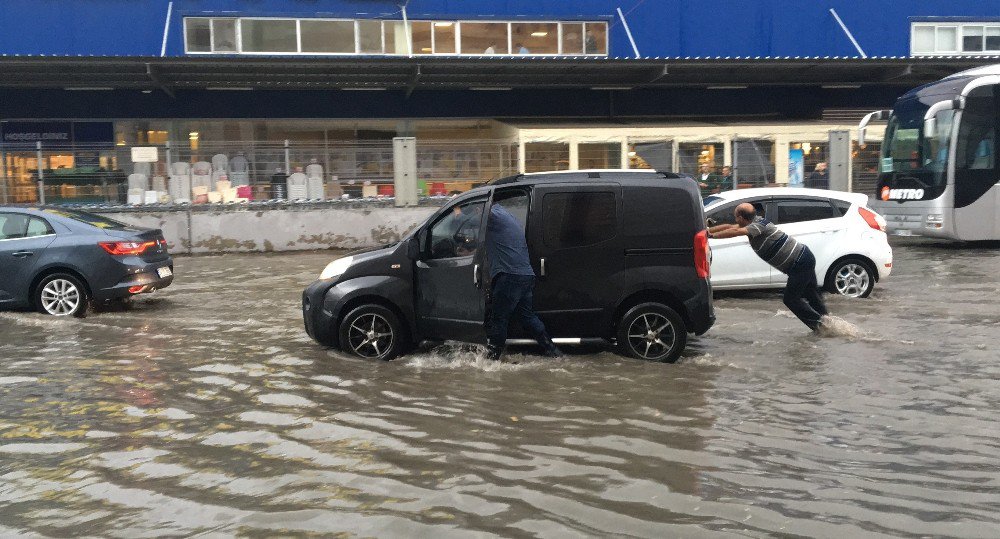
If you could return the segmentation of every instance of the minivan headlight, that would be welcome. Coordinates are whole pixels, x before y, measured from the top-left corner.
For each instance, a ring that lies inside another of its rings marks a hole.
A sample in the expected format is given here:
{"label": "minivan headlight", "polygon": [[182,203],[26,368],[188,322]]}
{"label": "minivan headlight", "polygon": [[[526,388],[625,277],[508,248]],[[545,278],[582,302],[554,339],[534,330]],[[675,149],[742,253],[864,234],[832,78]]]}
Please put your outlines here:
{"label": "minivan headlight", "polygon": [[353,261],[353,256],[348,256],[336,260],[328,264],[321,274],[319,279],[332,279],[340,276],[350,267]]}

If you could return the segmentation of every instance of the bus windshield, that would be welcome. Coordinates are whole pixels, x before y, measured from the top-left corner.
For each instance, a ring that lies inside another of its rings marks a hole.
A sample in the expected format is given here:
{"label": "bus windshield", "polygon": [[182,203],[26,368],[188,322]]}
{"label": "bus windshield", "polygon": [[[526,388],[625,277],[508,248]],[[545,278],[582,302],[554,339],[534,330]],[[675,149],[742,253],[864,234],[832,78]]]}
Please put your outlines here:
{"label": "bus windshield", "polygon": [[[900,103],[894,110],[888,124],[881,154],[880,175],[883,184],[893,187],[942,188],[947,182],[947,165],[950,139],[955,111],[949,109],[939,112],[936,117],[936,128],[933,136],[925,136],[923,132],[923,119],[929,106],[916,100],[906,103]],[[912,185],[897,185],[895,180]]]}

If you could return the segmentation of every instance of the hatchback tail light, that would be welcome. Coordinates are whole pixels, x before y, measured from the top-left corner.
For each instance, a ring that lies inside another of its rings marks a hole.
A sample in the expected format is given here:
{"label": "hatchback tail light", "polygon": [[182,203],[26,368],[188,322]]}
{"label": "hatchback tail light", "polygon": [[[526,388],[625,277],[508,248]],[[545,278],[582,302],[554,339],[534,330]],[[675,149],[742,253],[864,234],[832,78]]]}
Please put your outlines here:
{"label": "hatchback tail light", "polygon": [[874,229],[884,232],[886,231],[886,222],[882,217],[873,211],[863,207],[859,207],[858,212],[869,226]]}
{"label": "hatchback tail light", "polygon": [[698,277],[704,279],[708,279],[710,274],[709,249],[707,230],[702,230],[694,235],[694,262]]}
{"label": "hatchback tail light", "polygon": [[150,248],[158,245],[159,241],[148,241],[144,242],[101,242],[97,244],[110,254],[116,256],[140,255]]}

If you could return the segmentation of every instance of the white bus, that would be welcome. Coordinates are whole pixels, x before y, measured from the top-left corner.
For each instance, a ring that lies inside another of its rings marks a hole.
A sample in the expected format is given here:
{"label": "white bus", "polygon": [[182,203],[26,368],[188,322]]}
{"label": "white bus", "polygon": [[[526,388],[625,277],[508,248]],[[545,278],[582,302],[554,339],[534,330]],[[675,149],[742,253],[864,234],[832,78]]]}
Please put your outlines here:
{"label": "white bus", "polygon": [[865,128],[872,119],[888,119],[879,165],[879,174],[872,206],[887,219],[889,232],[899,235],[917,235],[966,241],[1000,239],[1000,161],[998,157],[998,127],[1000,123],[1000,64],[965,71],[910,91],[898,99],[891,111],[878,111],[868,114],[859,125],[859,142],[863,143]]}

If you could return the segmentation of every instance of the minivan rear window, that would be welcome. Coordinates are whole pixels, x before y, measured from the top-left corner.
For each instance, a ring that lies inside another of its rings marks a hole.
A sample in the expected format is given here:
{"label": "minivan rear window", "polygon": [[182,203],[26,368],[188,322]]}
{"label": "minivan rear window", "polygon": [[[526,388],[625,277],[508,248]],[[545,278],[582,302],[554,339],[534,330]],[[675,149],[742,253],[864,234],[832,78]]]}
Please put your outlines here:
{"label": "minivan rear window", "polygon": [[122,230],[130,228],[130,226],[126,224],[94,214],[74,210],[54,209],[45,209],[44,212],[54,215],[70,219],[103,229]]}
{"label": "minivan rear window", "polygon": [[543,240],[546,246],[554,249],[578,247],[596,244],[615,237],[617,233],[617,206],[614,192],[574,192],[572,193],[547,193],[544,198],[543,229]]}

